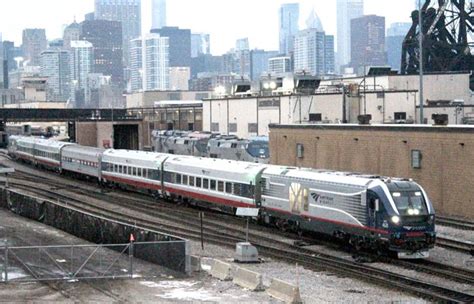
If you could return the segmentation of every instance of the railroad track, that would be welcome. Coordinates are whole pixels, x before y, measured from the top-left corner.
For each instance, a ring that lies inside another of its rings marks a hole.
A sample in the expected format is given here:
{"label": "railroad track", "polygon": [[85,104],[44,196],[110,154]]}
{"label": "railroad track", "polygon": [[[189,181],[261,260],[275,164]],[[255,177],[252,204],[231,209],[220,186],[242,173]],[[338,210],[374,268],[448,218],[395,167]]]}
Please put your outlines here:
{"label": "railroad track", "polygon": [[441,216],[436,216],[436,223],[440,225],[447,226],[464,230],[474,230],[474,222],[472,221],[465,220],[447,217]]}
{"label": "railroad track", "polygon": [[474,243],[470,242],[466,242],[458,240],[446,238],[438,236],[436,240],[436,245],[439,246],[450,249],[462,252],[468,254],[473,254],[474,252]]}
{"label": "railroad track", "polygon": [[[318,270],[322,269],[353,277],[391,288],[396,288],[416,294],[422,297],[438,301],[467,302],[474,301],[474,296],[461,292],[423,282],[419,280],[400,275],[363,264],[356,263],[352,261],[309,250],[303,250],[297,247],[286,244],[287,248],[276,246],[274,238],[271,245],[260,239],[262,237],[253,235],[256,239],[255,243],[261,253],[274,258],[297,263],[311,269]],[[70,206],[86,212],[99,214],[117,220],[133,224],[138,223],[145,228],[162,231],[166,233],[197,240],[200,238],[199,225],[188,225],[186,229],[176,227],[176,223],[170,224],[145,219],[141,216],[124,215],[123,213],[98,206],[85,200],[71,198],[64,194],[60,194],[55,190],[49,190],[32,185],[13,183],[17,187],[47,197],[53,201],[62,200]],[[242,230],[232,233],[224,231],[218,225],[214,227],[206,227],[206,242],[229,247],[235,246],[235,242],[241,240]],[[128,199],[128,206],[135,205]],[[69,187],[55,187],[64,189]],[[78,189],[73,187],[73,191]],[[149,209],[149,204],[145,207]],[[184,220],[179,223],[184,224]]]}

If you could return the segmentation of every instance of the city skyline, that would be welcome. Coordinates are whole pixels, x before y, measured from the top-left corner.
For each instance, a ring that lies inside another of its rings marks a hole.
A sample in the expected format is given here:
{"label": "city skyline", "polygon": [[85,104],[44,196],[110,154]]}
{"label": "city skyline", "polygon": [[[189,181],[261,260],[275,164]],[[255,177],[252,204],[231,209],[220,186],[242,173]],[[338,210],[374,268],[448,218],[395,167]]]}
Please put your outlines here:
{"label": "city skyline", "polygon": [[[305,29],[304,22],[313,8],[320,17],[327,34],[333,35],[337,38],[337,27],[336,0],[331,1],[317,0],[286,1],[278,0],[269,2],[265,1],[258,2],[247,0],[241,0],[237,6],[229,6],[229,1],[220,1],[202,0],[198,3],[190,0],[175,0],[167,2],[167,25],[176,26],[196,32],[209,33],[211,40],[211,53],[217,55],[225,53],[235,46],[235,41],[240,38],[248,37],[251,49],[279,50],[278,11],[282,3],[300,3],[300,29]],[[4,8],[0,12],[0,31],[3,35],[3,40],[14,41],[16,45],[21,45],[21,34],[24,28],[45,28],[48,40],[62,37],[62,30],[75,20],[80,23],[84,18],[84,14],[94,11],[94,0],[81,1],[47,0],[41,2],[29,0],[18,0],[12,3],[4,4]],[[388,3],[380,0],[365,0],[365,14],[375,14],[386,17],[387,27],[393,22],[410,22],[409,16],[414,5],[412,0],[403,0]],[[151,28],[151,0],[142,0],[142,34],[148,32]],[[44,7],[56,6],[56,10],[49,10]],[[12,12],[22,11],[20,15]],[[57,12],[61,12],[59,17]]]}

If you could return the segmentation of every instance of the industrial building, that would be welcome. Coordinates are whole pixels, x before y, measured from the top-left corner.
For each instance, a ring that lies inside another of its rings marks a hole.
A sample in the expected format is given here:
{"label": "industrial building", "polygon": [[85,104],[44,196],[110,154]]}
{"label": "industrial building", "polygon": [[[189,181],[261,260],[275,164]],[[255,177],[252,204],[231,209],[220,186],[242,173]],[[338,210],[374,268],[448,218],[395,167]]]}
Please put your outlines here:
{"label": "industrial building", "polygon": [[379,175],[412,178],[424,187],[433,203],[437,212],[452,215],[474,217],[473,205],[474,191],[472,184],[474,173],[469,165],[474,158],[474,126],[392,125],[336,125],[332,124],[322,125],[302,124],[304,125],[270,125],[270,147],[272,164],[356,172]]}
{"label": "industrial building", "polygon": [[[325,80],[320,82],[319,87],[314,94],[288,94],[272,96],[256,96],[244,97],[226,96],[203,100],[203,131],[212,131],[244,137],[270,134],[268,124],[318,123],[358,123],[357,117],[362,114],[372,115],[372,123],[420,123],[419,93],[418,95],[419,80],[417,76],[386,75]],[[449,123],[462,123],[464,118],[472,111],[474,104],[473,96],[469,88],[469,73],[459,73],[457,74],[436,74],[426,75],[424,79],[424,108],[426,112],[423,123],[432,123],[430,113],[449,113]],[[287,88],[290,93],[294,88]],[[286,92],[280,88],[280,92]]]}

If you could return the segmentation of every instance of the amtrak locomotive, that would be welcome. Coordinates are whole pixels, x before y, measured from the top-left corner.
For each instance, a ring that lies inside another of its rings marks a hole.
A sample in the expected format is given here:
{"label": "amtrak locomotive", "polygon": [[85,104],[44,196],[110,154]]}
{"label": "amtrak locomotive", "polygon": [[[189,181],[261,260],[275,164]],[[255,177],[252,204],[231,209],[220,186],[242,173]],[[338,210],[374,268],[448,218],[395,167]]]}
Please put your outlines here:
{"label": "amtrak locomotive", "polygon": [[172,131],[152,131],[153,150],[157,152],[181,155],[185,155],[216,158],[252,162],[268,164],[269,160],[269,146],[268,137],[261,136],[253,137],[246,139],[240,139],[233,135],[222,135],[214,133],[204,132]]}
{"label": "amtrak locomotive", "polygon": [[255,163],[148,152],[109,149],[105,150],[49,140],[12,136],[8,149],[11,157],[60,172],[68,172],[94,179],[105,185],[113,184],[136,189],[158,196],[233,213],[237,207],[256,207],[260,209],[259,222],[300,231],[311,231],[330,235],[345,240],[355,247],[395,252],[399,258],[425,258],[435,242],[435,212],[425,191],[412,180],[329,171],[286,167]]}

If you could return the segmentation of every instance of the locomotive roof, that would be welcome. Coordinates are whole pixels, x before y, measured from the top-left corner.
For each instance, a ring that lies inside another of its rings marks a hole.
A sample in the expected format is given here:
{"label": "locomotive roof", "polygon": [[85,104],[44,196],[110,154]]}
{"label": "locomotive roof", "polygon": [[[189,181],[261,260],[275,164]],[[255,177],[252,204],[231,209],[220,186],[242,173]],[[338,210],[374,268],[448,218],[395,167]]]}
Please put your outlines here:
{"label": "locomotive roof", "polygon": [[[368,186],[372,181],[377,180],[383,180],[388,178],[379,176],[367,175],[362,174],[358,173],[348,172],[344,172],[328,170],[320,170],[301,168],[296,168],[292,167],[284,168],[276,166],[271,166],[265,170],[264,174],[280,176],[290,177],[336,183],[358,186]],[[392,179],[395,180],[401,180],[399,179]]]}

